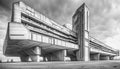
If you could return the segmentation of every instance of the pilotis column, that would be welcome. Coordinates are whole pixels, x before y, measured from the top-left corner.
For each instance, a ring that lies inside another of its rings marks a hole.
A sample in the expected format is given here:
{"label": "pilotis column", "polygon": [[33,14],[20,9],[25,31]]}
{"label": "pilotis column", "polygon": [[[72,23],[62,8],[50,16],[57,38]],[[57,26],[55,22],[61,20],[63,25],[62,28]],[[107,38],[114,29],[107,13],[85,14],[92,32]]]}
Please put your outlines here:
{"label": "pilotis column", "polygon": [[34,52],[34,54],[30,55],[29,55],[32,61],[35,62],[39,62],[40,61],[41,49],[40,47],[36,46],[36,48],[35,46],[33,50],[30,50]]}

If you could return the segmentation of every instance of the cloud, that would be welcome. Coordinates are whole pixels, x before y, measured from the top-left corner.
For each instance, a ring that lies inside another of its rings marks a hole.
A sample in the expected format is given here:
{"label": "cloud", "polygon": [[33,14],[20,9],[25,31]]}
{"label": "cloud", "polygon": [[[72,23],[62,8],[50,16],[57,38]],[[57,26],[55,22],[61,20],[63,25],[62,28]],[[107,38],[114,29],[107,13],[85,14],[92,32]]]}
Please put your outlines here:
{"label": "cloud", "polygon": [[120,19],[119,21],[120,17],[120,12],[119,14],[120,10],[120,1],[118,0],[109,0],[111,1],[107,0],[100,0],[98,1],[98,0],[91,3],[88,4],[91,9],[90,8],[91,12],[90,10],[91,13],[90,18],[90,24],[91,32],[90,30],[91,35],[98,39],[99,40],[105,43],[114,48],[118,49],[119,48],[120,50],[120,47],[117,45],[120,45],[119,40],[120,40],[119,36],[120,38],[119,34],[120,36],[119,30],[120,32],[119,28],[120,30]]}
{"label": "cloud", "polygon": [[10,5],[11,7],[11,0],[0,0],[0,6],[6,10],[10,10],[11,9]]}
{"label": "cloud", "polygon": [[105,42],[107,45],[111,46],[116,49],[120,49],[120,34],[118,35],[106,38],[105,41]]}
{"label": "cloud", "polygon": [[[9,13],[10,13],[10,9],[7,6],[5,6],[5,4],[3,2],[1,2],[1,0],[0,0],[0,50],[2,49],[3,46],[3,41],[4,41],[5,35],[6,34],[7,25],[8,21],[10,21],[10,14]],[[6,2],[7,3],[7,2]],[[1,51],[0,51],[1,52]]]}
{"label": "cloud", "polygon": [[0,6],[0,39],[3,39],[4,38],[7,26],[7,24],[10,20],[10,14],[9,13],[11,12],[7,11],[5,10],[7,9],[3,9],[5,8]]}
{"label": "cloud", "polygon": [[[8,17],[4,15],[0,15],[0,52],[2,52],[4,39],[5,39],[6,29],[7,29]],[[0,13],[2,13],[1,11]]]}
{"label": "cloud", "polygon": [[5,16],[1,16],[0,14],[0,39],[4,39],[6,30],[7,29],[8,17]]}
{"label": "cloud", "polygon": [[80,2],[74,2],[74,0],[35,0],[37,1],[29,0],[30,1],[25,0],[25,3],[32,7],[43,14],[50,18],[58,23],[62,25],[68,23],[72,23],[72,16],[75,11],[78,7],[78,6],[82,4],[82,2],[78,1]]}

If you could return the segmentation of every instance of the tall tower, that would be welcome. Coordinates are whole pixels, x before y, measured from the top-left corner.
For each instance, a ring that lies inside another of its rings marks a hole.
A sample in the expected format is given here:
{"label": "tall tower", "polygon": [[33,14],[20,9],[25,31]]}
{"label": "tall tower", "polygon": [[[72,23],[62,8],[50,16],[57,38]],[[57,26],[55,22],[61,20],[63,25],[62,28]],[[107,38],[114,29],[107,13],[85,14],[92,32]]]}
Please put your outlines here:
{"label": "tall tower", "polygon": [[89,39],[88,41],[89,37],[89,11],[86,5],[85,4],[84,2],[76,11],[74,15],[73,14],[73,19],[72,28],[74,32],[76,32],[78,40],[79,49],[76,53],[76,59],[79,61],[89,61]]}

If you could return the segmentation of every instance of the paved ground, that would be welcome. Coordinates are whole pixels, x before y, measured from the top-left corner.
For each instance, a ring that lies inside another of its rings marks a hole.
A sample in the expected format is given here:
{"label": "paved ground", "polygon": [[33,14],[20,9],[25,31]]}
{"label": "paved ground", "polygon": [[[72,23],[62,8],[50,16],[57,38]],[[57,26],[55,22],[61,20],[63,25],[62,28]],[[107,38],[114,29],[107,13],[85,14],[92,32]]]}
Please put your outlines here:
{"label": "paved ground", "polygon": [[32,62],[26,62],[12,63],[0,63],[0,69],[120,69],[120,60],[115,60],[111,61],[92,61],[86,62],[80,61],[66,62],[38,62],[40,63]]}

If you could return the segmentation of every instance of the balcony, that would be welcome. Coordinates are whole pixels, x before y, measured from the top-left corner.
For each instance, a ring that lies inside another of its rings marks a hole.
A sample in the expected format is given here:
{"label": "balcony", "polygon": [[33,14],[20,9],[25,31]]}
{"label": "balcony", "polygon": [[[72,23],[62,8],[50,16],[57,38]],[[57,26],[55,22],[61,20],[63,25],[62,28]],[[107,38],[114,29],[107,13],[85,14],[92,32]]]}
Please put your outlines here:
{"label": "balcony", "polygon": [[[49,27],[42,24],[36,22],[26,17],[22,16],[22,22],[24,22],[31,25],[32,27],[35,26],[36,27],[36,30],[37,28],[42,29],[49,33],[53,34],[59,37],[59,36],[64,39],[65,37],[65,39],[69,39],[70,41],[75,42],[76,39],[70,36],[68,36],[59,32],[60,31],[57,31]],[[33,30],[36,31],[34,30],[35,28],[31,30]],[[29,26],[29,25],[28,24],[28,26]],[[38,32],[39,31],[37,31],[37,32]],[[41,31],[41,33],[42,33],[42,32]]]}

